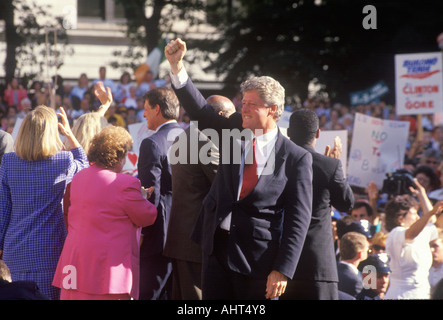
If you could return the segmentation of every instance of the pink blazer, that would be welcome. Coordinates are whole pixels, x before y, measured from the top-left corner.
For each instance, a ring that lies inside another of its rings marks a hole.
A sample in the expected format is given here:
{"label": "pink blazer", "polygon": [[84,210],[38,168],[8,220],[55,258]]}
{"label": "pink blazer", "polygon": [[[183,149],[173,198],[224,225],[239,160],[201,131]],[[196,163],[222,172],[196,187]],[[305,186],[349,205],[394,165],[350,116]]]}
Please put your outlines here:
{"label": "pink blazer", "polygon": [[141,184],[139,180],[132,176],[99,168],[94,164],[74,175],[71,187],[71,205],[69,209],[69,232],[54,276],[53,285],[65,289],[73,289],[90,294],[130,294],[134,299],[138,299],[139,285],[139,247],[141,227],[152,225],[156,219],[157,211],[154,205],[143,197],[140,192]]}

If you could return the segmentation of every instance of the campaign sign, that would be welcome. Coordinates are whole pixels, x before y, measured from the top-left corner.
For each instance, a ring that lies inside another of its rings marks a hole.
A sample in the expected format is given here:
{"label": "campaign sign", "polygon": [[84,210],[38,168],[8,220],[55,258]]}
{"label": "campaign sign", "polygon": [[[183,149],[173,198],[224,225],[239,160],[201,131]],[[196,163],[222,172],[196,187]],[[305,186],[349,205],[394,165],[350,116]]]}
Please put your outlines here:
{"label": "campaign sign", "polygon": [[397,115],[407,115],[430,114],[443,111],[443,95],[442,88],[443,84],[442,65],[442,52],[434,52],[435,53],[400,54],[395,56],[396,97],[396,111]]}
{"label": "campaign sign", "polygon": [[292,116],[292,111],[284,110],[277,124],[279,128],[288,128],[289,126],[289,122],[291,114]]}
{"label": "campaign sign", "polygon": [[132,150],[128,151],[125,164],[123,168],[122,173],[129,174],[134,176],[138,176],[138,161],[140,146],[143,140],[148,137],[155,132],[147,128],[147,121],[138,123],[128,125],[128,130],[133,139],[133,143]]}
{"label": "campaign sign", "polygon": [[377,100],[389,92],[389,88],[387,86],[384,81],[380,81],[371,87],[365,90],[354,92],[350,94],[350,97],[351,105],[356,106],[354,105],[368,104]]}
{"label": "campaign sign", "polygon": [[408,136],[409,128],[409,121],[404,121],[384,120],[357,113],[355,119],[352,140],[348,162],[347,178],[350,185],[367,188],[370,182],[374,181],[379,189],[382,189],[383,181],[386,177],[386,173],[390,173],[402,168]]}

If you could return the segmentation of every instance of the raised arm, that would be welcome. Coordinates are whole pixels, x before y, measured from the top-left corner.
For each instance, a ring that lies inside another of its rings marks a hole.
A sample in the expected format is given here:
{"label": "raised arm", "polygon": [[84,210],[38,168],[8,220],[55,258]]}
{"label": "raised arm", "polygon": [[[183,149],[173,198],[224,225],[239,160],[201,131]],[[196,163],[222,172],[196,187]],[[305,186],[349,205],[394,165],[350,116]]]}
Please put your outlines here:
{"label": "raised arm", "polygon": [[106,112],[110,106],[113,100],[111,89],[108,87],[105,88],[103,82],[99,81],[94,86],[94,93],[98,99],[99,99],[102,105],[99,108],[97,112],[101,115],[99,116],[104,116]]}
{"label": "raised arm", "polygon": [[57,113],[58,116],[60,116],[62,121],[58,123],[59,128],[61,133],[66,137],[67,140],[72,150],[81,146],[80,144],[73,133],[70,127],[68,119],[65,111],[63,107],[60,107],[60,113]]}
{"label": "raised arm", "polygon": [[432,209],[428,211],[423,213],[423,215],[408,228],[405,233],[405,239],[411,241],[417,237],[423,230],[425,227],[431,220],[433,218],[441,213],[443,209],[443,201],[438,201]]}
{"label": "raised arm", "polygon": [[164,52],[165,52],[165,56],[168,61],[170,65],[172,74],[176,75],[182,70],[183,66],[183,59],[185,55],[187,50],[186,45],[186,43],[179,38],[175,39],[177,40],[171,40],[166,46]]}
{"label": "raised arm", "polygon": [[423,212],[424,213],[428,213],[427,212],[432,210],[433,208],[432,202],[430,200],[427,195],[426,189],[422,186],[416,178],[414,178],[415,188],[411,187],[410,186],[410,191],[414,194],[415,194],[419,201],[419,203]]}
{"label": "raised arm", "polygon": [[235,113],[228,118],[218,114],[207,104],[206,100],[201,93],[195,86],[187,74],[183,64],[183,58],[187,50],[185,42],[180,39],[176,39],[171,41],[165,48],[165,56],[170,64],[171,72],[171,78],[172,86],[181,104],[193,121],[198,121],[198,129],[203,130],[207,128],[215,129],[220,134],[223,129],[242,129],[242,121],[241,114]]}
{"label": "raised arm", "polygon": [[377,203],[379,198],[379,194],[377,186],[375,182],[374,181],[370,181],[369,186],[368,184],[367,192],[369,200],[369,203],[372,209],[373,213],[371,217],[370,216],[371,222],[370,220],[371,224],[376,225],[380,222],[380,216]]}

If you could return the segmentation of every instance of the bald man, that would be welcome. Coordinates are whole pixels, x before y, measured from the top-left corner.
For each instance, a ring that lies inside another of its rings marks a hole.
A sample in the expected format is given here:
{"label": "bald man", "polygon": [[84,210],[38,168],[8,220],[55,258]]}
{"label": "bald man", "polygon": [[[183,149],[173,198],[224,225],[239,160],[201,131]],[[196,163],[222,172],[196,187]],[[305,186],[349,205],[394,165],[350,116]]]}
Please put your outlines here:
{"label": "bald man", "polygon": [[[190,234],[193,229],[203,201],[211,186],[219,164],[219,158],[218,145],[214,144],[205,134],[198,129],[198,123],[192,122],[190,126],[178,137],[171,148],[170,161],[172,176],[172,200],[167,237],[163,254],[172,259],[173,268],[172,277],[172,300],[202,300],[201,283],[202,253],[200,246],[190,239]],[[228,117],[235,112],[235,107],[231,100],[223,96],[214,95],[207,98],[206,102],[211,106],[215,113]],[[195,143],[196,148],[192,149],[192,143]],[[205,153],[200,152],[204,148]]]}

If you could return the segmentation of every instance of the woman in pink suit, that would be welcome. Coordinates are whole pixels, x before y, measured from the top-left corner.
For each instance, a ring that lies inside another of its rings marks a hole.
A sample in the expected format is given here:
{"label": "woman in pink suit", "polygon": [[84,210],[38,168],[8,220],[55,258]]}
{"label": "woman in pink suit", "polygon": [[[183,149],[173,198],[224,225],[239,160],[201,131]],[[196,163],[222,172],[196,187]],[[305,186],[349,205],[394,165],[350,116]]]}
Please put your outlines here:
{"label": "woman in pink suit", "polygon": [[87,157],[92,165],[74,177],[71,188],[71,205],[69,209],[69,233],[66,239],[52,285],[61,288],[61,300],[106,300],[138,298],[139,254],[140,235],[141,227],[152,225],[156,219],[157,213],[155,206],[147,200],[149,192],[143,189],[139,180],[132,176],[120,173],[124,165],[126,154],[132,144],[132,138],[124,128],[112,126],[105,128],[92,139]]}

